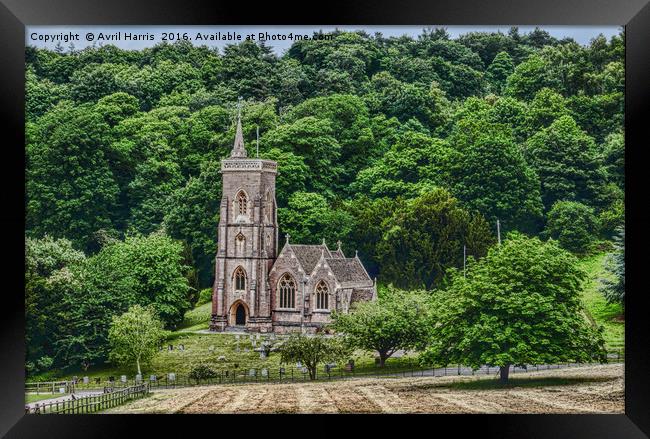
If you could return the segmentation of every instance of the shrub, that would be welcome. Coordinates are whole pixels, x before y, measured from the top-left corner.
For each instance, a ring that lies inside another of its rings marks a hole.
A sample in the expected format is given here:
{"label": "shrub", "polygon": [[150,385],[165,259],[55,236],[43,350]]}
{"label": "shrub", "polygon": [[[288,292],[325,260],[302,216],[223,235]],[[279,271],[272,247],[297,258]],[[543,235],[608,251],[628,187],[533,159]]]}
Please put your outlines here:
{"label": "shrub", "polygon": [[211,365],[203,363],[193,366],[189,374],[189,377],[198,381],[204,379],[213,378],[217,376],[217,372],[213,369]]}
{"label": "shrub", "polygon": [[575,253],[585,253],[593,240],[597,224],[593,209],[579,202],[565,201],[559,201],[554,203],[548,215],[548,220],[545,234],[549,237],[558,240],[561,247]]}
{"label": "shrub", "polygon": [[196,306],[201,305],[212,301],[212,289],[210,288],[205,288],[207,289],[202,289],[199,294],[199,298]]}

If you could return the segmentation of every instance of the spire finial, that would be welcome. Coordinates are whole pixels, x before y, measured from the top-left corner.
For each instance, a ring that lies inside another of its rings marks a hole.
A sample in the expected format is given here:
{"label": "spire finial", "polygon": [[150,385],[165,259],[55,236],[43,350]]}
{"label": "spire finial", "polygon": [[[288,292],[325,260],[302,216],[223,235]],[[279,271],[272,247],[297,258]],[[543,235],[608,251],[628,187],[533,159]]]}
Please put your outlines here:
{"label": "spire finial", "polygon": [[337,248],[340,252],[342,243],[339,239],[337,242]]}
{"label": "spire finial", "polygon": [[291,234],[287,233],[285,235],[286,240],[286,244],[289,244],[289,241],[290,235]]}
{"label": "spire finial", "polygon": [[242,99],[241,95],[238,99],[237,107],[238,109],[238,115],[236,131],[235,139],[233,149],[231,155],[232,158],[246,158],[247,156],[244,144],[241,122],[241,105]]}
{"label": "spire finial", "polygon": [[358,258],[358,250],[355,250],[355,258]]}
{"label": "spire finial", "polygon": [[326,246],[326,242],[324,236],[322,239],[322,245],[325,246]]}

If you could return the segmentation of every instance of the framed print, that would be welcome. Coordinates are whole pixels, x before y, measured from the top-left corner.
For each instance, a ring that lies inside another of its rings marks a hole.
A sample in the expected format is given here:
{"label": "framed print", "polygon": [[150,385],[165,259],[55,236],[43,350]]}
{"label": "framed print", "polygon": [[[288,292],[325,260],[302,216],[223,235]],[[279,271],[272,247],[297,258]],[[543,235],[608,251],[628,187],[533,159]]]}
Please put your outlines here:
{"label": "framed print", "polygon": [[316,17],[304,5],[208,3],[2,0],[2,106],[6,152],[3,221],[8,251],[2,341],[2,433],[10,437],[74,437],[155,434],[264,434],[288,421],[311,427],[334,414],[328,434],[344,434],[340,419],[391,429],[486,437],[646,437],[650,433],[647,334],[642,282],[645,226],[642,153],[648,92],[650,7],[644,2],[458,2],[322,5]]}

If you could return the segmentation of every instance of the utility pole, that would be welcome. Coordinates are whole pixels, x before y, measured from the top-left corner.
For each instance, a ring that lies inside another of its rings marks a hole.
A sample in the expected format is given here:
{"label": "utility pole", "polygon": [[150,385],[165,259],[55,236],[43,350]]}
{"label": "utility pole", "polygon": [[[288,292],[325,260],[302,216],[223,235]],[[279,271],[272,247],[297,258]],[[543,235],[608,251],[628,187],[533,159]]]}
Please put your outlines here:
{"label": "utility pole", "polygon": [[498,218],[497,220],[497,228],[498,244],[501,245],[501,241],[500,226],[500,222]]}

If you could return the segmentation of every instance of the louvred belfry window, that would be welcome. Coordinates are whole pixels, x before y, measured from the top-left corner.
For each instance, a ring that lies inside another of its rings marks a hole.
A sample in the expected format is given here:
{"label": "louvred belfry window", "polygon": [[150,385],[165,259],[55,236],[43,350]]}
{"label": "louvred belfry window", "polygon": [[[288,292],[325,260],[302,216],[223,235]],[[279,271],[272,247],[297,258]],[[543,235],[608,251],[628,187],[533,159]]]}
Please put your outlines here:
{"label": "louvred belfry window", "polygon": [[237,200],[238,212],[239,215],[247,215],[247,197],[244,191],[240,191],[237,195],[236,200]]}

